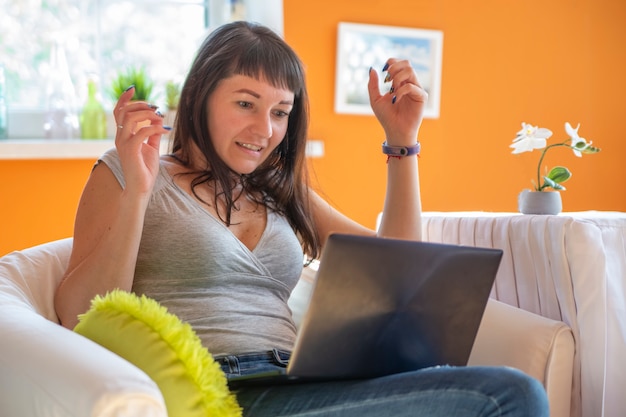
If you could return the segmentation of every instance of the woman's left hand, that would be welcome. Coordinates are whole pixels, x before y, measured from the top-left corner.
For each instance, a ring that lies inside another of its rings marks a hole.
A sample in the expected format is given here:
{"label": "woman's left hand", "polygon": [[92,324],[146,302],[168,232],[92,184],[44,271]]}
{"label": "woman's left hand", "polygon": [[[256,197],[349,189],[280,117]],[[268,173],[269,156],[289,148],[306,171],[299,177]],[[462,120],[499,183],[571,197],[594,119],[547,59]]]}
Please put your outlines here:
{"label": "woman's left hand", "polygon": [[408,60],[398,60],[391,57],[387,62],[383,71],[387,72],[387,81],[391,81],[390,91],[381,94],[379,87],[379,75],[374,69],[370,69],[368,86],[371,108],[385,131],[387,143],[394,146],[409,146],[415,144],[419,128],[422,122],[425,105],[429,95],[421,85],[414,70]]}

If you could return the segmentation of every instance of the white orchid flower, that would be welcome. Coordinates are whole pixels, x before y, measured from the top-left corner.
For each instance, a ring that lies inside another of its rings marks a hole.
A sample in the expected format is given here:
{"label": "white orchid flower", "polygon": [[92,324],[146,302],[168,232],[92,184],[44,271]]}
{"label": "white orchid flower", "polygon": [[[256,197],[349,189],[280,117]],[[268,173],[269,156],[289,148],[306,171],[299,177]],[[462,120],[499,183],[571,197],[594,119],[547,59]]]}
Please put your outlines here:
{"label": "white orchid flower", "polygon": [[591,146],[591,140],[588,144],[585,138],[581,138],[578,134],[578,130],[580,126],[580,122],[575,129],[571,126],[569,122],[565,122],[565,129],[566,133],[570,136],[571,140],[571,147],[574,153],[578,157],[582,157],[581,151]]}
{"label": "white orchid flower", "polygon": [[547,188],[551,188],[555,190],[566,190],[561,184],[571,178],[572,174],[566,167],[558,166],[553,168],[542,177],[541,172],[542,164],[547,151],[551,148],[558,147],[566,147],[572,149],[575,155],[580,157],[584,154],[591,154],[600,152],[600,149],[591,145],[591,141],[587,142],[586,139],[582,138],[578,135],[579,123],[575,129],[567,121],[565,124],[565,131],[570,137],[570,139],[547,145],[547,139],[553,134],[549,129],[541,128],[526,123],[522,123],[522,129],[518,132],[510,147],[514,149],[512,153],[516,154],[537,149],[542,149],[537,168],[537,174],[536,181],[533,181],[535,191],[540,192]]}
{"label": "white orchid flower", "polygon": [[522,123],[522,129],[517,134],[510,147],[514,149],[512,152],[514,154],[545,148],[547,144],[546,139],[553,135],[551,130],[544,128],[539,128],[526,123]]}

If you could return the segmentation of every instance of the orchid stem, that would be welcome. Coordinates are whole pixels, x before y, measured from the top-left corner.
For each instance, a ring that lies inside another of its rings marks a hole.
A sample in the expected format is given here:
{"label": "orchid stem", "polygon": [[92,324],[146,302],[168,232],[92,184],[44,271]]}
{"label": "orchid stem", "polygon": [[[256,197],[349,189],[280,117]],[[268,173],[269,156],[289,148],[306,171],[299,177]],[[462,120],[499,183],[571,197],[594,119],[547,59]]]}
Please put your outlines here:
{"label": "orchid stem", "polygon": [[548,186],[544,183],[542,186],[540,181],[541,177],[541,166],[547,150],[553,147],[557,147],[562,146],[571,147],[567,142],[567,141],[559,143],[548,145],[542,152],[541,156],[539,160],[537,172],[537,191],[541,191]]}

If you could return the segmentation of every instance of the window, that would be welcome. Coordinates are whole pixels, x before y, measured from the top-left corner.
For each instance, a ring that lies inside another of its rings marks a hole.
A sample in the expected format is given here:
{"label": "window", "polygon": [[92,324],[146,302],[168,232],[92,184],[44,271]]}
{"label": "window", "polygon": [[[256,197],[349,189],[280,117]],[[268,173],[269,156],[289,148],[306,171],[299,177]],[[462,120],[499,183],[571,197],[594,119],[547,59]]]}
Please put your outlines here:
{"label": "window", "polygon": [[[256,18],[250,14],[261,2],[265,13],[274,13],[280,20],[278,31],[282,32],[282,1],[234,0],[4,0],[3,11],[0,15],[0,63],[5,69],[7,102],[9,107],[9,137],[41,137],[41,127],[34,123],[21,123],[32,115],[45,112],[48,91],[55,82],[55,66],[53,62],[53,51],[57,48],[64,54],[73,90],[72,95],[78,110],[86,98],[88,80],[95,80],[105,107],[111,108],[114,100],[110,96],[110,83],[118,72],[133,67],[143,67],[154,82],[154,102],[164,107],[164,87],[167,80],[182,81],[200,44],[211,28],[228,20],[246,18],[263,22],[265,17]],[[21,112],[29,115],[20,117]]]}
{"label": "window", "polygon": [[107,89],[116,72],[130,66],[144,66],[157,84],[183,77],[196,49],[206,32],[208,18],[204,1],[151,1],[95,0],[87,2],[80,0],[55,0],[38,2],[18,0],[8,0],[8,13],[3,13],[0,25],[0,41],[3,51],[2,58],[7,80],[7,98],[10,106],[17,108],[44,108],[46,99],[46,92],[53,77],[52,58],[51,54],[55,47],[61,48],[65,55],[70,76],[78,98],[85,97],[87,80],[93,77],[99,85],[103,98],[108,99]]}

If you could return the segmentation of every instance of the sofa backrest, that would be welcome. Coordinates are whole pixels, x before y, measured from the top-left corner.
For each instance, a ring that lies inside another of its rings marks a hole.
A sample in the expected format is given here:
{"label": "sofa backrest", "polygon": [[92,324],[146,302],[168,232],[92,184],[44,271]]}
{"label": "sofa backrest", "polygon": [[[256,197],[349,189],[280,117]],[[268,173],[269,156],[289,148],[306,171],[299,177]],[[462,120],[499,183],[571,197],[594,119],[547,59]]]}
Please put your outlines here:
{"label": "sofa backrest", "polygon": [[31,309],[47,319],[59,323],[54,307],[54,293],[62,278],[69,260],[72,246],[72,238],[67,238],[46,243],[19,251],[12,252],[0,258],[0,307],[5,308],[12,308],[19,307]]}

